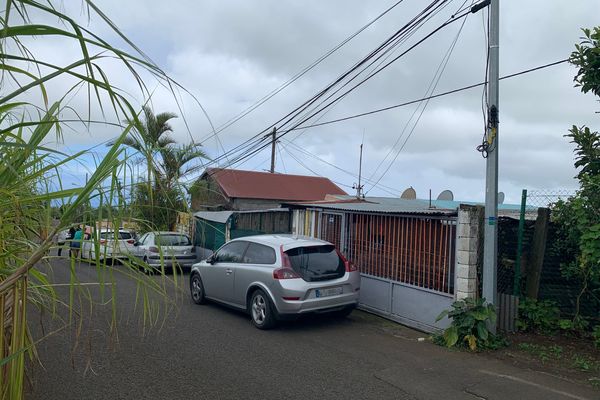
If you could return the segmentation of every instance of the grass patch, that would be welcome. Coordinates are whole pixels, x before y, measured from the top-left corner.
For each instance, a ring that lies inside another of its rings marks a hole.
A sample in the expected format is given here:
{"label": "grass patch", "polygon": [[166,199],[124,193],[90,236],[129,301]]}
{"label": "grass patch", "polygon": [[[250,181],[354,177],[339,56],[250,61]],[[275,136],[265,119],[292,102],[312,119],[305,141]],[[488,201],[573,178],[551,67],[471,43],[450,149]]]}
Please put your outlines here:
{"label": "grass patch", "polygon": [[562,358],[563,354],[563,350],[562,346],[556,345],[548,346],[529,343],[521,343],[517,345],[518,349],[538,358],[543,362],[548,361],[552,359],[558,360]]}
{"label": "grass patch", "polygon": [[[556,345],[544,345],[529,343],[518,343],[517,348],[522,351],[525,352],[538,359],[544,363],[550,361],[563,361],[568,362],[571,368],[584,372],[594,373],[595,372],[600,372],[600,362],[586,355],[577,354],[566,355],[562,346]],[[600,378],[591,378],[590,381],[594,386],[600,386]]]}
{"label": "grass patch", "polygon": [[586,372],[600,372],[600,362],[593,359],[587,356],[576,354],[572,356],[572,367],[581,371]]}

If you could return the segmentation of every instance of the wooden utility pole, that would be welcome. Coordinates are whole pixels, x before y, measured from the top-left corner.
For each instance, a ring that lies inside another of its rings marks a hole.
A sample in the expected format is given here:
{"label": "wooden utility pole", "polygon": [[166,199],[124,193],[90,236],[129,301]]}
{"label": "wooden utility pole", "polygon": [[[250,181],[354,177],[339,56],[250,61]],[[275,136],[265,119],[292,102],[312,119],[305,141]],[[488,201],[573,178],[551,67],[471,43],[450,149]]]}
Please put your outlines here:
{"label": "wooden utility pole", "polygon": [[275,171],[275,156],[276,136],[276,127],[274,127],[272,132],[271,134],[272,138],[271,155],[271,162],[270,173],[274,173]]}

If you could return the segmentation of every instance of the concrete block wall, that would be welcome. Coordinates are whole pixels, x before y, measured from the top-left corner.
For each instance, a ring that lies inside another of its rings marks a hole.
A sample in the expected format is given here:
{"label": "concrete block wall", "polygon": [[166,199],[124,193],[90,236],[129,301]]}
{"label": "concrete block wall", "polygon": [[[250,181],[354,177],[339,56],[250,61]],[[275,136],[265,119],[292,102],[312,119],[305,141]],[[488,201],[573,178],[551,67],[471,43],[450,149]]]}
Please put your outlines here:
{"label": "concrete block wall", "polygon": [[479,259],[479,252],[483,251],[480,232],[483,228],[481,223],[484,210],[482,206],[463,205],[461,204],[458,211],[457,228],[457,234],[455,280],[455,296],[456,300],[461,300],[467,298],[476,298],[478,289],[477,274],[477,263]]}

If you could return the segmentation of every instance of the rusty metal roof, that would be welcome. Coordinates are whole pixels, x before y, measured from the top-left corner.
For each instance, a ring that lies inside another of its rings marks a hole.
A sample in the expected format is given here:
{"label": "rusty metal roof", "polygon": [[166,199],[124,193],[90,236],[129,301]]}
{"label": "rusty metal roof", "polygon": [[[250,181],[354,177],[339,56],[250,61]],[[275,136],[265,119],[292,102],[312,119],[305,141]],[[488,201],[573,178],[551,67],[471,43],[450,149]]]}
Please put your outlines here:
{"label": "rusty metal roof", "polygon": [[214,179],[229,198],[267,199],[289,201],[313,201],[325,199],[326,195],[347,195],[344,191],[327,178],[321,177],[283,174],[229,169],[208,168],[204,173],[202,178],[208,175]]}

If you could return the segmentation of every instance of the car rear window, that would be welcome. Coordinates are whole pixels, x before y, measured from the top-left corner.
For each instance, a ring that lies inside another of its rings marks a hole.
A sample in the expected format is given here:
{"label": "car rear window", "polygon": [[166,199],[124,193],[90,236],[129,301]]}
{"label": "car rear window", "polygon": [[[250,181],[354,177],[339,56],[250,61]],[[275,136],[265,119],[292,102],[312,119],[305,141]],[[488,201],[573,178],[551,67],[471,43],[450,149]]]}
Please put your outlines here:
{"label": "car rear window", "polygon": [[[119,240],[126,240],[134,238],[130,232],[118,232],[117,235],[119,236],[117,236]],[[99,236],[101,240],[102,239],[114,239],[115,237],[115,232],[101,232]]]}
{"label": "car rear window", "polygon": [[333,245],[324,245],[322,246],[300,247],[288,250],[286,253],[290,260],[292,268],[301,275],[305,281],[318,281],[341,278],[345,273],[345,266],[343,261],[339,256]]}
{"label": "car rear window", "polygon": [[184,235],[172,234],[162,234],[155,236],[155,244],[163,246],[188,246],[192,244],[188,236]]}

